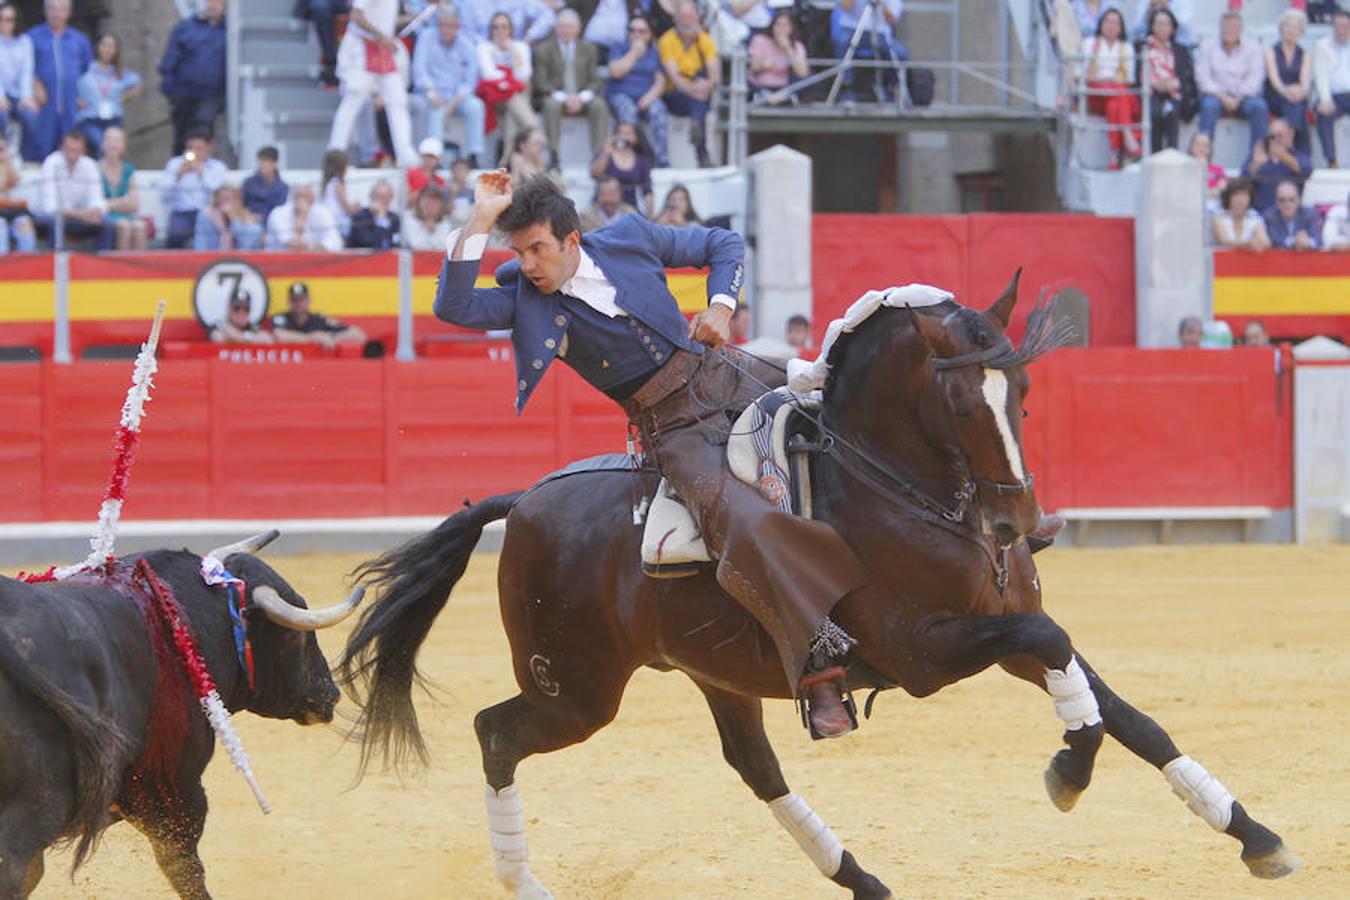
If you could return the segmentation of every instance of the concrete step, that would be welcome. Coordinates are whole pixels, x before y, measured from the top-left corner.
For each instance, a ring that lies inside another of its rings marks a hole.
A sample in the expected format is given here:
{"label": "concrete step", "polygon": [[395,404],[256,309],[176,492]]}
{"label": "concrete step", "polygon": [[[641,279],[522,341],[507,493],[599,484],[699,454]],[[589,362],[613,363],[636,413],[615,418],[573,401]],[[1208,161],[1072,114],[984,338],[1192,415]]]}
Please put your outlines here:
{"label": "concrete step", "polygon": [[315,83],[307,84],[289,84],[282,86],[254,83],[247,88],[256,93],[259,108],[265,112],[284,113],[306,111],[316,111],[323,112],[331,118],[332,112],[338,107],[339,95],[336,91],[325,91]]}
{"label": "concrete step", "polygon": [[269,62],[244,64],[240,66],[240,78],[257,83],[302,82],[314,85],[318,80],[321,68],[317,62],[287,61],[289,62]]}

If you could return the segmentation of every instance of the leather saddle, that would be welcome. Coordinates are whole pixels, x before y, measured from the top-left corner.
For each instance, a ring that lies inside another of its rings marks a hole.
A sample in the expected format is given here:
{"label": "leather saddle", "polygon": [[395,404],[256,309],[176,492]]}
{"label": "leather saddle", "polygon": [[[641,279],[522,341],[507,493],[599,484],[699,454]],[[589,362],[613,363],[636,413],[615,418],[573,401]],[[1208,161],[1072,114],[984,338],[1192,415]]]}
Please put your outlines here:
{"label": "leather saddle", "polygon": [[[799,516],[812,518],[810,459],[817,446],[815,424],[798,410],[817,412],[822,402],[819,390],[805,395],[791,393],[785,386],[763,394],[743,410],[734,421],[726,449],[728,466],[733,476],[760,491],[766,499]],[[645,523],[641,552],[643,573],[656,578],[674,578],[692,575],[715,563],[702,537],[697,522],[667,480],[663,477],[645,509]],[[641,506],[635,515],[644,513]]]}

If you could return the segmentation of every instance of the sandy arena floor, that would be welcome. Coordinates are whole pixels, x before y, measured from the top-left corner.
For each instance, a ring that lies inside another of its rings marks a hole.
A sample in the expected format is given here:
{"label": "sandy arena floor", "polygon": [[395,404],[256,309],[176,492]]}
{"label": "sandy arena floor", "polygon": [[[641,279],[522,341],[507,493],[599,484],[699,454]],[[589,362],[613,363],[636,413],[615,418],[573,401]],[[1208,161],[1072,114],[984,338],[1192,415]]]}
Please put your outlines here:
{"label": "sandy arena floor", "polygon": [[[874,719],[847,740],[812,745],[785,702],[768,706],[769,723],[790,785],[810,801],[862,863],[902,897],[1344,898],[1350,895],[1350,730],[1343,691],[1350,680],[1350,549],[1206,547],[1052,552],[1040,556],[1048,608],[1116,691],[1152,715],[1302,857],[1305,869],[1282,882],[1260,882],[1247,875],[1235,841],[1211,831],[1172,796],[1161,776],[1108,739],[1099,760],[1095,782],[1069,816],[1053,809],[1040,780],[1061,733],[1047,698],[995,670],[920,702],[895,693],[879,697]],[[473,714],[514,693],[495,597],[495,557],[479,556],[422,653],[426,669],[446,690],[440,705],[420,704],[436,763],[424,779],[407,783],[377,774],[349,792],[356,754],[333,730],[235,717],[275,813],[263,818],[244,784],[219,752],[206,776],[213,807],[202,849],[210,886],[220,898],[503,898],[491,874]],[[681,675],[643,671],[633,680],[618,720],[582,746],[527,761],[520,770],[535,872],[561,898],[844,897],[824,880],[722,760],[711,719],[694,687]],[[111,829],[95,859],[70,883],[67,856],[52,853],[38,898],[155,898],[171,896],[140,836],[123,825]],[[272,563],[312,600],[331,603],[356,557],[273,558]],[[321,640],[331,659],[347,632]]]}

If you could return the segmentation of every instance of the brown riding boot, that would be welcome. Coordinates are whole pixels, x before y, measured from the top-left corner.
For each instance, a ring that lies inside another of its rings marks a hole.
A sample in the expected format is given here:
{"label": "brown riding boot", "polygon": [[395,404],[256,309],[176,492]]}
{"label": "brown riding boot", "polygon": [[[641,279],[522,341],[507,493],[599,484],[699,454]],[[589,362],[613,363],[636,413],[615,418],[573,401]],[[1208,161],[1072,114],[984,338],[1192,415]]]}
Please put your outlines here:
{"label": "brown riding boot", "polygon": [[805,719],[814,740],[842,737],[857,728],[856,718],[843,698],[847,676],[843,667],[837,666],[804,675],[799,683],[799,690],[807,706]]}

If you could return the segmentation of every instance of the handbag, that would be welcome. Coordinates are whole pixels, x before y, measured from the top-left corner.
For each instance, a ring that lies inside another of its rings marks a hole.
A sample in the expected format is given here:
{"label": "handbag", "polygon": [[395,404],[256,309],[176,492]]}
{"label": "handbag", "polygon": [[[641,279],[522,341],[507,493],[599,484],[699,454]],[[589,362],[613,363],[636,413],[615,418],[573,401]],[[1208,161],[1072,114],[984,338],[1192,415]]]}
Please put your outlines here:
{"label": "handbag", "polygon": [[378,75],[390,74],[396,71],[397,67],[394,53],[375,41],[363,39],[365,54],[365,67],[367,72]]}

